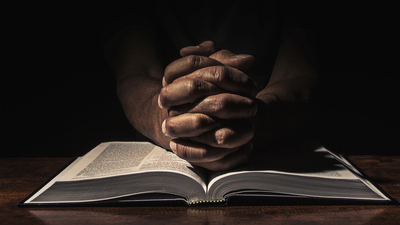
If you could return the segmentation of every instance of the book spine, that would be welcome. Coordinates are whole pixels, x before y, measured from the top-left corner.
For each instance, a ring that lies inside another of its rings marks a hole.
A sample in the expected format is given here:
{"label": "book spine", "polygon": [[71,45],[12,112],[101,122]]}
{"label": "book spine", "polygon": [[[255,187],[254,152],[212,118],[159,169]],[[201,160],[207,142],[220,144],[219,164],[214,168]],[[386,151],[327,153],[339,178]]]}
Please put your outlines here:
{"label": "book spine", "polygon": [[226,205],[226,203],[225,199],[222,199],[218,200],[201,200],[197,201],[189,202],[189,206],[201,206],[218,205]]}

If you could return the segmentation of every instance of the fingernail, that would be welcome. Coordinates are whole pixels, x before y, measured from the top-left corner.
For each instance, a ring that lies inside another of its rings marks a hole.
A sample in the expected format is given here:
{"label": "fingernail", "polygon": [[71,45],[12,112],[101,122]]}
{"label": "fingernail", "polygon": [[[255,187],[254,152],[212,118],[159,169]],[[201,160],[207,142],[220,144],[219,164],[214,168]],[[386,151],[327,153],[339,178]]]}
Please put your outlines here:
{"label": "fingernail", "polygon": [[175,142],[171,141],[170,142],[170,148],[176,155],[176,146],[177,146]]}
{"label": "fingernail", "polygon": [[167,135],[166,126],[166,120],[164,120],[162,124],[162,132],[166,135]]}
{"label": "fingernail", "polygon": [[163,109],[162,104],[161,106],[160,96],[159,94],[158,99],[158,103],[159,107]]}
{"label": "fingernail", "polygon": [[163,76],[162,83],[162,84],[164,88],[167,84],[165,78],[165,76]]}

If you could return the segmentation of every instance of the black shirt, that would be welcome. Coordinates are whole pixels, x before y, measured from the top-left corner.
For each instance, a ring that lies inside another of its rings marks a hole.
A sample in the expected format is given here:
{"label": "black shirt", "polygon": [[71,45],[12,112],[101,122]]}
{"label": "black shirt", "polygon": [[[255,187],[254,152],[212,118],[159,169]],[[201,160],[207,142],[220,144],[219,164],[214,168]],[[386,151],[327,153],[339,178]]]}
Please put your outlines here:
{"label": "black shirt", "polygon": [[208,0],[197,2],[171,0],[167,1],[150,1],[145,4],[138,4],[132,9],[132,13],[123,17],[116,27],[132,26],[136,24],[144,24],[153,27],[156,32],[161,44],[159,45],[163,53],[166,65],[179,57],[179,50],[184,47],[197,45],[204,41],[209,40],[213,41],[221,49],[226,49],[238,54],[250,54],[254,56],[256,60],[253,66],[246,72],[255,82],[260,90],[265,87],[268,81],[273,68],[279,45],[282,30],[284,26],[299,26],[299,20],[293,16],[290,8],[281,1],[237,0],[228,1],[220,0]]}

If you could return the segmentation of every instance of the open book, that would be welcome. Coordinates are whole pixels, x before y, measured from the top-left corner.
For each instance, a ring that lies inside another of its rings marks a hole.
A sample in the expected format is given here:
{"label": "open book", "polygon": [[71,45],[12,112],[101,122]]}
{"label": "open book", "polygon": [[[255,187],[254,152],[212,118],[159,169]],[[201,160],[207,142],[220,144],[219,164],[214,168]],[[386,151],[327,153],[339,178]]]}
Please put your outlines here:
{"label": "open book", "polygon": [[226,172],[213,172],[193,166],[186,161],[181,159],[174,154],[148,142],[107,142],[99,145],[82,157],[78,158],[45,185],[22,202],[19,206],[40,205],[74,205],[119,204],[124,203],[144,205],[149,204],[168,204],[181,203],[189,205],[205,204],[267,204],[294,203],[319,202],[324,204],[337,203],[373,203],[386,204],[392,201],[389,197],[371,183],[350,163],[340,155],[336,155],[324,148],[314,149],[312,160],[319,160],[318,164],[324,167],[298,172],[287,169],[268,169],[268,165],[245,167]]}

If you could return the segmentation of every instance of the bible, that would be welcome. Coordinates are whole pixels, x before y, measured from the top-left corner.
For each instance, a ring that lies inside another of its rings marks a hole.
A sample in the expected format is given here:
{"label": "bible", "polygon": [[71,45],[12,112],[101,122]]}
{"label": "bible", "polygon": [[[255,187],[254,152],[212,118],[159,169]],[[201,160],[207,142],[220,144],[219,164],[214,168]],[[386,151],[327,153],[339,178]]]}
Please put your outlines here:
{"label": "bible", "polygon": [[337,155],[322,147],[317,148],[312,150],[306,164],[308,169],[300,169],[284,163],[265,163],[261,165],[245,165],[230,171],[220,172],[212,172],[202,168],[194,166],[170,152],[158,146],[148,142],[106,142],[100,144],[83,156],[79,157],[53,178],[19,204],[21,206],[62,206],[73,205],[77,206],[125,204],[142,206],[149,205],[233,205],[306,204],[310,203],[335,204],[340,203],[371,204],[387,204],[395,201],[373,184],[354,166],[342,155]]}

